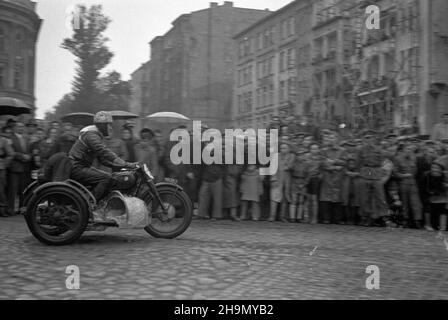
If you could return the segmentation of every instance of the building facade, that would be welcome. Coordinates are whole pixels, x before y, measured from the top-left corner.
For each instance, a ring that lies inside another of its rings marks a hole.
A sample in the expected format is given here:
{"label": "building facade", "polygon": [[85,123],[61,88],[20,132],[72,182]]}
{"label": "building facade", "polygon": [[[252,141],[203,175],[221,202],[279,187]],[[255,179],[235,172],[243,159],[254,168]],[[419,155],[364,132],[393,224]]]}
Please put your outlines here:
{"label": "building facade", "polygon": [[[273,115],[278,113],[291,114],[300,112],[304,104],[299,94],[299,81],[303,86],[303,81],[309,81],[309,61],[306,61],[306,50],[310,51],[308,39],[311,29],[310,21],[312,6],[312,1],[299,0],[291,3],[257,22],[234,37],[236,49],[235,64],[234,92],[232,114],[234,125],[238,127],[266,127]],[[299,76],[299,63],[301,72]],[[299,32],[298,24],[301,28]]]}
{"label": "building facade", "polygon": [[[414,0],[324,0],[311,1],[296,0],[251,26],[235,37],[235,45],[240,48],[235,67],[235,81],[233,117],[236,125],[257,127],[266,125],[272,115],[291,113],[310,116],[323,126],[345,123],[355,129],[372,128],[388,131],[404,126],[419,126],[421,135],[428,133],[441,114],[448,111],[447,93],[448,53],[448,1]],[[370,29],[366,28],[366,9],[371,4],[380,8],[380,29]],[[295,29],[289,41],[284,39],[282,21],[290,15],[294,19]],[[269,29],[274,35],[266,50],[257,46],[257,35]],[[268,61],[263,69],[263,61]]]}
{"label": "building facade", "polygon": [[35,79],[36,43],[41,24],[41,20],[36,13],[36,3],[28,0],[0,0],[0,96],[6,96],[20,99],[27,103],[34,111],[35,105],[35,94],[34,96]]}
{"label": "building facade", "polygon": [[221,6],[212,1],[209,8],[182,15],[172,23],[172,27],[165,35],[156,37],[150,42],[151,56],[151,67],[148,86],[149,90],[149,103],[143,106],[142,110],[147,114],[160,111],[172,111],[181,113],[193,119],[203,121],[212,127],[223,128],[229,124],[232,104],[234,49],[232,36],[270,13],[268,10],[258,10],[234,7],[232,2],[226,1]]}

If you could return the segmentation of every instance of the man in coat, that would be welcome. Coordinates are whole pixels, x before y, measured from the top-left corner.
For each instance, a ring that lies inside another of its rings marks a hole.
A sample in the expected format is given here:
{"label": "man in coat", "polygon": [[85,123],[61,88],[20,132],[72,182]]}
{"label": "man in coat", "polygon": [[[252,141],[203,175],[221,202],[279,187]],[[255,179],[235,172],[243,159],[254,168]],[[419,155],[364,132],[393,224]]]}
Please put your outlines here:
{"label": "man in coat", "polygon": [[30,168],[31,160],[30,145],[25,133],[25,125],[21,122],[17,122],[14,127],[12,137],[11,135],[12,148],[15,154],[9,166],[8,181],[8,207],[13,213],[16,212],[15,205],[16,198],[19,194],[19,207],[21,207],[22,201],[22,193],[31,180],[31,166]]}

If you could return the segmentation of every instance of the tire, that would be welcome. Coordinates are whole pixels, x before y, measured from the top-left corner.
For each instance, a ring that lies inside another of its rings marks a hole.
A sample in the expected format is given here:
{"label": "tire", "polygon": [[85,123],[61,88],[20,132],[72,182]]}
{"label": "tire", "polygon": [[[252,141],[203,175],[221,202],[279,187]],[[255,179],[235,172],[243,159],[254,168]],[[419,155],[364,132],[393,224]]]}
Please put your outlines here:
{"label": "tire", "polygon": [[[25,215],[25,219],[29,229],[33,236],[41,242],[47,245],[58,246],[68,245],[73,243],[79,239],[87,227],[89,220],[89,208],[86,200],[80,193],[70,187],[58,186],[51,187],[51,186],[40,191],[30,199],[27,208]],[[57,197],[57,199],[68,199],[78,207],[79,211],[79,218],[74,229],[66,236],[61,237],[55,233],[49,234],[52,232],[45,232],[39,224],[37,220],[37,213],[39,209],[39,204],[48,197]]]}
{"label": "tire", "polygon": [[[177,237],[184,233],[188,228],[192,222],[193,214],[193,206],[191,200],[187,194],[176,186],[165,185],[157,187],[158,192],[163,202],[165,200],[164,196],[168,196],[175,197],[178,202],[184,207],[184,215],[182,218],[182,222],[180,226],[171,231],[165,232],[157,229],[152,221],[157,218],[152,217],[150,224],[143,229],[151,235],[156,238],[172,239]],[[152,202],[157,204],[158,208],[159,206],[157,200],[151,195],[153,194],[148,194],[145,198],[145,203],[149,206]],[[154,214],[151,211],[150,214]]]}

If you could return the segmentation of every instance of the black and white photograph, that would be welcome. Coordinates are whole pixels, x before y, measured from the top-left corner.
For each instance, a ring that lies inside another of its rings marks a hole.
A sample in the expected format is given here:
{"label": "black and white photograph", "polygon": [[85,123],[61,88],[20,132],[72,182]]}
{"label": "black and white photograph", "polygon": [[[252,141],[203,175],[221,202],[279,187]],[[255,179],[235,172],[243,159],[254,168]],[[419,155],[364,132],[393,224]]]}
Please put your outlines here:
{"label": "black and white photograph", "polygon": [[213,2],[201,0],[0,0],[0,300],[169,300],[163,319],[230,318],[234,316],[284,318],[277,300],[448,300],[448,0],[238,0]]}

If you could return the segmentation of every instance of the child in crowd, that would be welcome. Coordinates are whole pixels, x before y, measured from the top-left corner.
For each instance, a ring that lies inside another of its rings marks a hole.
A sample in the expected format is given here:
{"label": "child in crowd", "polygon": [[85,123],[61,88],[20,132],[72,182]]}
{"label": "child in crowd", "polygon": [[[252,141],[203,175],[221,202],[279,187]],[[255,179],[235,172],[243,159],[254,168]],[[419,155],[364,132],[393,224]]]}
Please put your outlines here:
{"label": "child in crowd", "polygon": [[312,143],[310,146],[310,152],[307,156],[307,160],[310,166],[309,169],[309,181],[307,187],[307,191],[308,197],[310,204],[310,220],[312,224],[317,223],[318,213],[319,208],[318,205],[318,198],[320,189],[321,175],[323,164],[325,159],[320,152],[320,145],[317,143]]}
{"label": "child in crowd", "polygon": [[255,165],[250,163],[246,168],[241,176],[240,193],[241,191],[241,220],[246,220],[248,216],[248,210],[251,205],[251,212],[252,220],[256,221],[260,219],[260,205],[259,207],[260,197],[263,192],[263,186],[262,182],[264,177],[260,175],[259,168]]}
{"label": "child in crowd", "polygon": [[302,148],[296,151],[296,156],[294,161],[290,169],[291,175],[291,198],[289,218],[290,222],[308,222],[308,213],[306,193],[306,187],[309,181],[309,164],[306,160],[306,156],[307,150]]}
{"label": "child in crowd", "polygon": [[445,179],[443,171],[443,167],[437,163],[432,163],[430,171],[426,174],[425,179],[424,201],[428,202],[429,212],[425,213],[425,228],[429,230],[433,229],[429,226],[429,221],[437,222],[437,218],[440,232],[446,231],[447,223],[447,210],[446,206],[448,201]]}

